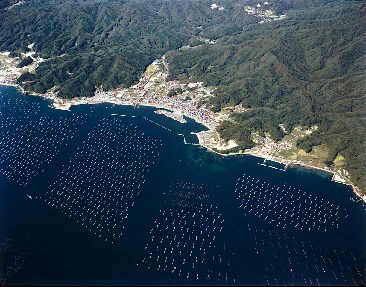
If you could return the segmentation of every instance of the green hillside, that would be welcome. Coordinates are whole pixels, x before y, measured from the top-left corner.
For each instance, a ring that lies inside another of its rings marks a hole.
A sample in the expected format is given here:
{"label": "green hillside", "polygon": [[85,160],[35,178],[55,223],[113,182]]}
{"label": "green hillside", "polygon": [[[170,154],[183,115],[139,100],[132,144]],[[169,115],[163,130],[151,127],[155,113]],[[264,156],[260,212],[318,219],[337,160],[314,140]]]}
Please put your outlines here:
{"label": "green hillside", "polygon": [[[202,37],[209,37],[214,34],[218,37],[238,32],[245,23],[254,20],[234,8],[235,1],[224,1],[227,5],[224,13],[210,9],[211,1],[205,0],[201,1],[189,0],[180,1],[156,0],[139,0],[135,1],[103,0],[82,1],[70,0],[59,1],[53,0],[29,0],[17,8],[0,12],[0,50],[25,51],[30,43],[35,43],[34,49],[43,57],[52,58],[41,65],[35,75],[26,75],[20,80],[34,80],[25,88],[42,93],[54,86],[60,86],[60,95],[64,97],[83,96],[92,96],[95,90],[95,86],[102,84],[107,90],[121,85],[128,86],[136,82],[146,67],[155,59],[161,56],[168,51],[179,47],[184,43],[190,43],[198,33]],[[231,14],[234,18],[229,18],[227,14]]]}
{"label": "green hillside", "polygon": [[339,153],[346,157],[346,167],[355,182],[365,189],[366,185],[366,113],[366,5],[361,1],[333,3],[312,9],[302,9],[289,12],[287,20],[257,25],[248,25],[243,32],[237,35],[223,38],[216,44],[183,52],[170,57],[170,78],[202,80],[207,84],[219,87],[210,102],[214,110],[219,110],[224,107],[241,104],[250,110],[245,113],[233,115],[234,122],[225,122],[220,128],[221,135],[226,139],[235,138],[244,148],[250,146],[250,131],[269,132],[276,139],[282,138],[284,134],[278,125],[283,123],[289,131],[296,125],[318,125],[320,130],[297,144],[309,152],[315,145],[326,144],[330,149],[327,162],[332,162]]}
{"label": "green hillside", "polygon": [[[242,148],[251,146],[251,131],[269,132],[275,140],[283,138],[284,132],[278,125],[283,123],[288,131],[297,125],[319,125],[318,131],[297,144],[306,151],[311,151],[312,147],[324,144],[330,149],[326,162],[330,165],[339,153],[346,158],[346,168],[351,174],[353,180],[362,188],[366,189],[366,106],[366,1],[326,0],[270,0],[268,5],[260,8],[263,13],[269,8],[277,15],[286,15],[283,20],[267,22],[260,17],[246,12],[246,6],[256,7],[258,0],[221,0],[216,2],[211,0],[27,0],[22,4],[10,9],[3,9],[18,1],[11,0],[0,2],[0,51],[13,51],[12,55],[26,51],[29,44],[34,43],[34,51],[47,60],[41,63],[34,74],[26,73],[19,78],[19,83],[29,79],[23,88],[42,93],[55,87],[61,97],[67,98],[93,95],[97,85],[102,85],[106,89],[133,85],[152,61],[167,53],[170,66],[170,79],[200,81],[217,88],[209,103],[217,111],[227,106],[241,104],[249,111],[231,116],[233,121],[224,122],[219,129],[222,137],[236,140]],[[196,47],[186,50],[176,51],[180,46],[189,44]],[[213,2],[223,6],[222,10],[210,8]],[[209,40],[216,40],[215,44],[204,44]]]}

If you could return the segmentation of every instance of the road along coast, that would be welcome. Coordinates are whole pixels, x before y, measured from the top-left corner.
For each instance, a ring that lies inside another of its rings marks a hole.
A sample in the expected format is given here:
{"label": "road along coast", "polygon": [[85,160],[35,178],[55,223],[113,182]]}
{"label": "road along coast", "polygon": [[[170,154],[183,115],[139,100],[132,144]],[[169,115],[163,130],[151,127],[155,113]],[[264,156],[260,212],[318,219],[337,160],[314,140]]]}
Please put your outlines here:
{"label": "road along coast", "polygon": [[[44,94],[39,94],[32,92],[28,92],[29,95],[40,96],[52,101],[52,107],[62,110],[69,110],[73,105],[110,103],[118,105],[141,106],[147,106],[159,109],[156,113],[164,115],[182,123],[186,122],[185,117],[190,118],[204,126],[209,130],[196,133],[199,141],[199,145],[221,156],[244,155],[250,155],[284,164],[286,168],[300,166],[324,171],[333,174],[332,180],[344,184],[350,185],[356,195],[366,202],[366,196],[357,186],[353,185],[345,170],[333,170],[325,166],[313,165],[298,159],[292,159],[280,154],[294,148],[294,141],[286,140],[276,143],[267,134],[264,138],[253,133],[253,139],[256,144],[254,148],[233,152],[229,151],[238,146],[234,140],[227,141],[220,138],[216,128],[224,121],[230,119],[230,114],[234,112],[245,112],[245,108],[239,105],[234,107],[224,109],[219,112],[213,112],[205,103],[213,95],[214,87],[205,87],[202,82],[183,84],[178,81],[168,81],[168,66],[164,56],[152,63],[142,75],[138,83],[128,88],[123,87],[105,92],[102,86],[98,87],[93,97],[65,99],[58,96],[57,92],[51,91]],[[8,53],[1,53],[0,83],[17,87],[24,93],[27,92],[19,85],[15,83],[17,79],[26,69],[15,68],[19,61],[10,58]],[[316,126],[309,129],[298,127],[303,136],[316,130]],[[35,59],[33,66],[27,69],[33,71],[43,59]]]}

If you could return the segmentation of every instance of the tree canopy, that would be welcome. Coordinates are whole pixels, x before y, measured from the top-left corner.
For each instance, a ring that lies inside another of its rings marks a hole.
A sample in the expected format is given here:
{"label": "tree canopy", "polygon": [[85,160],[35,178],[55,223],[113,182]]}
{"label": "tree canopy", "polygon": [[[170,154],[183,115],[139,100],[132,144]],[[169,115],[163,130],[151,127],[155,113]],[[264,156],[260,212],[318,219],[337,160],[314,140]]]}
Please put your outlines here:
{"label": "tree canopy", "polygon": [[[42,93],[56,86],[61,97],[92,96],[99,85],[109,90],[119,86],[131,86],[152,61],[172,50],[176,53],[168,53],[170,79],[202,81],[207,85],[216,86],[215,95],[209,102],[213,110],[218,111],[224,107],[241,104],[249,111],[232,115],[233,121],[225,122],[219,129],[221,136],[226,139],[235,138],[243,149],[252,146],[250,135],[253,130],[260,133],[269,132],[276,141],[284,136],[279,124],[290,130],[297,125],[318,125],[319,129],[310,136],[298,142],[298,146],[309,152],[315,145],[326,144],[329,148],[328,164],[340,153],[346,158],[346,168],[359,186],[366,189],[366,97],[366,5],[364,1],[328,0],[271,0],[267,8],[278,14],[286,14],[285,20],[260,23],[261,18],[245,12],[244,7],[256,5],[257,1],[219,0],[224,10],[211,9],[212,0],[27,0],[21,5],[4,10],[17,0],[1,1],[0,12],[0,51],[10,51],[13,57],[29,50],[28,45],[32,43],[37,54],[48,60],[41,63],[35,72],[22,75],[18,80],[26,89]],[[197,46],[193,49],[174,51],[183,45]]]}
{"label": "tree canopy", "polygon": [[309,126],[316,125],[320,127],[318,131],[298,142],[298,146],[309,152],[313,146],[324,144],[329,148],[328,163],[332,162],[339,153],[346,157],[346,167],[357,184],[366,188],[366,112],[366,4],[358,1],[335,1],[310,9],[301,9],[289,11],[287,20],[246,26],[241,33],[220,38],[215,45],[208,45],[169,56],[170,79],[183,79],[202,80],[207,85],[216,86],[215,95],[210,101],[213,110],[219,110],[224,107],[242,104],[249,111],[231,116],[234,121],[225,122],[219,129],[221,136],[227,139],[235,139],[245,147],[249,146],[247,140],[249,131],[269,132],[276,141],[284,136],[278,124],[284,124],[287,130],[291,130],[297,125]]}

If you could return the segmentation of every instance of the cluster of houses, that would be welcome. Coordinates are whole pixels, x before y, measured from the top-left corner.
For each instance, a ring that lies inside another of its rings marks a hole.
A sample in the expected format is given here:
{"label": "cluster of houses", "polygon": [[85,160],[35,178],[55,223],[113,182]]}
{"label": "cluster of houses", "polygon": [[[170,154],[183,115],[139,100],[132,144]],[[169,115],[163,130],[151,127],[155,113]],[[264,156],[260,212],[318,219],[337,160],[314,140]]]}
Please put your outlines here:
{"label": "cluster of houses", "polygon": [[267,1],[263,3],[264,4],[258,3],[255,7],[247,6],[243,9],[249,14],[261,19],[260,23],[270,22],[275,21],[282,20],[286,18],[286,14],[281,15],[277,15],[271,10],[266,8],[269,4],[269,2]]}

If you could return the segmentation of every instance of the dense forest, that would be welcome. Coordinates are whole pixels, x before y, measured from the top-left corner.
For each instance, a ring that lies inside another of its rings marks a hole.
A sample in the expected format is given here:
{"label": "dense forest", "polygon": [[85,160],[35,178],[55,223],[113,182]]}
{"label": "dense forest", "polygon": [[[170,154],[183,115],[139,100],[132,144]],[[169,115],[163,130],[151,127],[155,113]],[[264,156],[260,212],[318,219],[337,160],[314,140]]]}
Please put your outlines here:
{"label": "dense forest", "polygon": [[[92,96],[96,86],[103,84],[104,88],[109,89],[119,86],[129,86],[137,81],[144,69],[154,60],[168,51],[176,49],[185,44],[202,44],[202,39],[218,39],[228,35],[239,34],[247,25],[257,23],[259,19],[244,12],[244,6],[253,5],[258,1],[219,0],[225,10],[210,9],[213,0],[27,0],[15,8],[0,10],[0,51],[24,52],[28,50],[28,45],[32,43],[37,54],[50,60],[42,63],[34,75],[25,74],[22,79],[32,80],[24,88],[42,93],[55,86],[59,89],[59,95],[64,97],[83,96]],[[267,7],[282,13],[292,9],[321,5],[326,0],[275,0]],[[4,7],[20,1],[13,0],[2,1]]]}
{"label": "dense forest", "polygon": [[[33,82],[27,84],[26,88],[42,93],[54,86],[59,87],[59,94],[64,97],[83,96],[92,96],[96,86],[103,84],[104,88],[109,89],[122,85],[129,86],[136,82],[146,67],[155,59],[167,52],[178,48],[185,43],[200,42],[196,36],[205,37],[221,37],[239,32],[245,24],[256,20],[235,8],[235,1],[224,1],[226,10],[222,12],[210,9],[211,1],[179,0],[142,0],[130,1],[112,0],[63,0],[28,0],[22,5],[8,11],[4,10],[0,12],[0,50],[10,50],[16,52],[27,51],[29,43],[35,43],[34,48],[40,56],[49,59],[40,65],[35,75],[27,75]],[[232,18],[226,17],[230,13]]]}
{"label": "dense forest", "polygon": [[279,140],[285,135],[279,125],[283,123],[288,131],[296,125],[318,125],[320,130],[299,142],[298,146],[308,152],[315,146],[325,144],[330,149],[327,162],[331,163],[339,153],[346,157],[346,167],[356,183],[366,189],[366,94],[366,4],[359,1],[336,2],[311,9],[301,9],[289,12],[287,20],[259,25],[249,25],[238,35],[221,38],[216,44],[172,54],[169,58],[170,64],[170,77],[176,79],[203,80],[206,85],[217,86],[214,97],[209,101],[213,110],[219,110],[224,107],[242,104],[249,111],[231,116],[234,121],[228,121],[221,125],[220,132],[224,138],[237,140],[244,149],[252,145],[250,137],[252,131],[269,132],[274,139]]}
{"label": "dense forest", "polygon": [[[283,138],[284,132],[279,126],[282,122],[288,131],[298,124],[307,126],[318,125],[319,131],[298,143],[299,147],[309,152],[315,145],[326,144],[330,150],[327,162],[331,163],[339,153],[346,157],[346,168],[359,186],[366,189],[366,96],[366,6],[365,1],[327,0],[269,0],[265,9],[271,9],[276,14],[286,14],[285,20],[260,23],[261,18],[245,13],[244,6],[257,7],[259,0],[28,0],[10,9],[4,9],[19,1],[0,1],[0,51],[11,51],[14,57],[29,50],[28,45],[33,43],[36,54],[46,59],[34,73],[22,74],[19,83],[29,80],[24,84],[26,89],[42,93],[55,86],[61,97],[93,96],[96,86],[103,85],[105,89],[132,85],[152,61],[168,52],[170,79],[202,81],[207,85],[216,86],[215,96],[211,98],[209,103],[216,112],[226,106],[241,104],[249,111],[232,115],[232,121],[225,122],[218,129],[223,138],[235,138],[242,149],[253,145],[250,136],[252,131],[269,132],[275,140]],[[180,46],[187,45],[198,46],[188,50],[176,51]],[[221,10],[210,8],[215,2],[225,8]],[[216,40],[215,44],[205,43],[205,39]],[[22,65],[29,64],[30,59],[23,59]]]}

